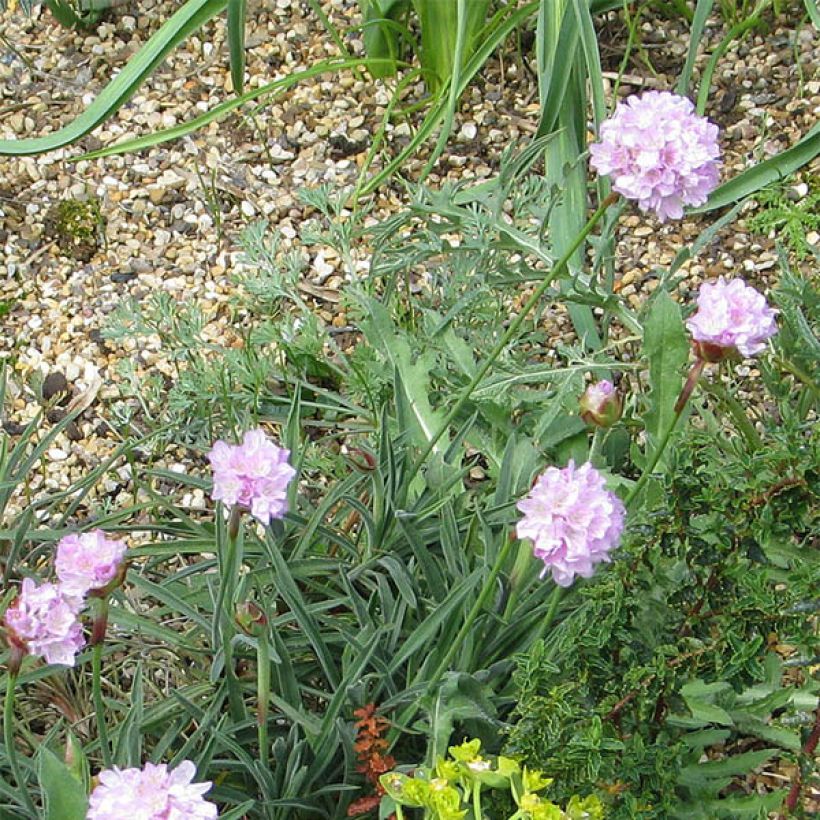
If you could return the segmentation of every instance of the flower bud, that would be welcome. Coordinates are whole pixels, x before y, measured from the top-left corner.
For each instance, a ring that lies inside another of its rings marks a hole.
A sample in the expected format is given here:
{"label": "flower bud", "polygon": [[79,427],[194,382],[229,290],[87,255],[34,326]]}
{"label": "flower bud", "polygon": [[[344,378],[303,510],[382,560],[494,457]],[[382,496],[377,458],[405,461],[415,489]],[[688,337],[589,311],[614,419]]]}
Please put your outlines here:
{"label": "flower bud", "polygon": [[268,619],[264,611],[257,605],[254,602],[248,601],[236,605],[235,622],[244,633],[252,637],[258,637],[263,634],[268,625]]}
{"label": "flower bud", "polygon": [[588,425],[603,427],[611,427],[620,419],[622,412],[622,400],[613,384],[605,379],[589,386],[580,399],[580,416]]}

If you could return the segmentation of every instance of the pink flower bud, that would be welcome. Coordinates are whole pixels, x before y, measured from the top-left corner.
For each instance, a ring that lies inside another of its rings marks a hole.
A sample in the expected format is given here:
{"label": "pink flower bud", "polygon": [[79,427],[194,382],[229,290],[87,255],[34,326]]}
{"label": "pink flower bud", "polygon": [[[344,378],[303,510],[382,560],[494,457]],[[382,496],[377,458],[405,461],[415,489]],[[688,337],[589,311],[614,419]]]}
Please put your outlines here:
{"label": "pink flower bud", "polygon": [[622,410],[622,401],[618,392],[612,383],[606,380],[589,385],[579,401],[581,418],[590,426],[611,427],[621,418]]}
{"label": "pink flower bud", "polygon": [[253,602],[248,601],[237,604],[235,614],[235,621],[241,630],[248,635],[254,637],[258,637],[264,632],[268,625],[268,619],[264,611],[257,605]]}

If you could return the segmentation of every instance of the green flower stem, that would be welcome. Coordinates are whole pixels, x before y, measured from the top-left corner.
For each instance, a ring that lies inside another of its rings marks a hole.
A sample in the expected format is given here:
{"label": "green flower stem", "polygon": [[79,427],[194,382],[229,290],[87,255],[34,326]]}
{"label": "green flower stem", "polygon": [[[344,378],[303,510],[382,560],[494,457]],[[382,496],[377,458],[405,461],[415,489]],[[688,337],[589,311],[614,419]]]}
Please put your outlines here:
{"label": "green flower stem", "polygon": [[227,687],[230,711],[233,720],[240,721],[245,718],[245,712],[240,685],[235,672],[232,641],[234,633],[233,616],[235,590],[241,562],[239,541],[241,536],[241,525],[242,509],[236,505],[232,508],[228,526],[226,553],[220,557],[220,585],[219,604],[215,617],[221,620],[220,634],[224,661],[224,670]]}
{"label": "green flower stem", "polygon": [[267,769],[269,752],[268,729],[268,707],[270,696],[271,664],[267,625],[262,633],[258,638],[257,651],[257,712],[259,755],[260,763]]}
{"label": "green flower stem", "polygon": [[13,776],[22,795],[27,810],[35,817],[39,815],[29,793],[26,782],[23,778],[18,761],[14,733],[15,719],[14,710],[15,688],[18,675],[9,673],[7,677],[7,683],[4,706],[4,741],[6,754]]}
{"label": "green flower stem", "polygon": [[92,696],[101,754],[104,766],[107,770],[114,764],[107,730],[105,706],[102,693],[101,678],[102,652],[108,616],[108,598],[99,598],[96,603],[97,608],[92,635]]}
{"label": "green flower stem", "polygon": [[527,570],[532,560],[532,547],[527,541],[519,541],[519,549],[510,576],[510,591],[504,611],[503,616],[504,621],[508,621],[512,614],[516,603],[517,603],[522,584],[527,573]]}
{"label": "green flower stem", "polygon": [[400,804],[395,804],[395,810],[396,820],[405,820],[404,815],[402,808]]}
{"label": "green flower stem", "polygon": [[674,407],[674,414],[673,419],[661,438],[649,463],[645,468],[637,481],[628,494],[624,502],[626,508],[629,509],[632,503],[638,496],[657,465],[667,446],[672,434],[676,428],[685,407],[695,387],[698,383],[706,362],[701,359],[697,359],[690,372]]}
{"label": "green flower stem", "polygon": [[472,797],[473,807],[473,813],[475,820],[481,820],[484,816],[481,807],[481,785],[480,781],[476,780],[473,785]]}
{"label": "green flower stem", "polygon": [[413,480],[441,438],[451,425],[491,367],[513,338],[552,282],[565,272],[569,261],[611,204],[617,200],[619,194],[613,193],[605,198],[581,231],[552,269],[544,278],[478,369],[426,446],[423,452],[411,469],[407,480],[408,484]]}
{"label": "green flower stem", "polygon": [[553,621],[564,592],[565,588],[556,584],[553,590],[550,600],[548,610],[536,633],[532,642],[534,644],[542,639],[551,625]]}
{"label": "green flower stem", "polygon": [[588,461],[595,466],[596,461],[600,458],[603,445],[609,428],[603,428],[596,425],[594,429],[592,441],[589,452]]}
{"label": "green flower stem", "polygon": [[480,593],[461,628],[442,659],[436,668],[428,684],[427,693],[432,693],[450,664],[456,653],[460,648],[491,593],[496,580],[504,564],[514,542],[513,538],[508,538],[502,547]]}

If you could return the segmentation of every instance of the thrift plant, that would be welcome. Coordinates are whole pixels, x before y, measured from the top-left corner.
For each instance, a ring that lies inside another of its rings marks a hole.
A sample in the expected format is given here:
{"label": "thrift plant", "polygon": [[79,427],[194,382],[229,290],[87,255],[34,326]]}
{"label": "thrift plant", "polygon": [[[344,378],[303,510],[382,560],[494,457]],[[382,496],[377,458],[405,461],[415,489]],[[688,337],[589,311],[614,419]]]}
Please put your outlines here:
{"label": "thrift plant", "polygon": [[595,565],[603,561],[610,561],[609,552],[616,548],[623,530],[626,510],[618,496],[607,490],[603,476],[588,462],[577,469],[572,459],[565,469],[550,467],[538,478],[528,496],[516,505],[525,517],[517,524],[516,533],[519,538],[529,538],[533,543],[534,556],[545,562],[541,577],[551,570],[553,579],[558,586],[567,587],[572,584],[576,575],[587,579],[593,575]]}
{"label": "thrift plant", "polygon": [[287,488],[296,471],[288,463],[289,451],[279,447],[268,439],[263,430],[257,429],[246,432],[240,445],[230,445],[223,441],[217,441],[209,455],[214,477],[213,499],[224,502],[228,507],[242,507],[264,524],[284,516],[287,510]]}
{"label": "thrift plant", "polygon": [[196,774],[196,768],[192,762],[185,760],[169,772],[167,764],[146,763],[142,769],[133,768],[121,769],[117,767],[101,772],[98,777],[99,783],[90,794],[87,820],[212,820],[218,817],[218,810],[216,805],[203,798],[212,786],[210,782],[198,783],[192,782]]}
{"label": "thrift plant", "polygon": [[719,182],[720,155],[717,126],[695,113],[693,104],[686,98],[667,92],[649,91],[640,96],[630,96],[600,128],[601,141],[590,146],[591,163],[597,172],[611,177],[614,190],[629,199],[636,200],[642,211],[654,210],[661,222],[682,218],[684,205],[702,205]]}
{"label": "thrift plant", "polygon": [[[7,639],[12,651],[22,654],[41,655],[49,663],[73,666],[76,654],[86,645],[78,617],[82,601],[65,593],[60,584],[46,583],[39,584],[27,577],[22,583],[19,595],[7,610],[4,617]],[[12,661],[12,666],[19,662]]]}

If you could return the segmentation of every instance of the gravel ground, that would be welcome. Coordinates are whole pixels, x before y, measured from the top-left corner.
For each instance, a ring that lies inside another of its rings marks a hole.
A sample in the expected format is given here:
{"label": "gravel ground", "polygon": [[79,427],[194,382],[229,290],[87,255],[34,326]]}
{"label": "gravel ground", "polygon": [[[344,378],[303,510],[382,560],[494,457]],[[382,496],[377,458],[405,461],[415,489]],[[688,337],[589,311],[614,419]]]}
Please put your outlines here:
{"label": "gravel ground", "polygon": [[[68,158],[115,141],[180,123],[224,100],[230,91],[224,21],[219,19],[175,52],[115,118],[74,147],[42,157],[0,159],[0,358],[9,361],[13,401],[7,425],[11,431],[38,412],[42,381],[89,405],[78,425],[50,448],[45,470],[30,489],[65,487],[112,451],[118,436],[104,422],[122,391],[116,365],[123,358],[135,358],[139,374],[152,369],[171,374],[158,343],[114,345],[100,336],[108,315],[125,296],[142,297],[161,288],[179,299],[196,299],[212,320],[206,333],[229,344],[234,338],[226,307],[239,257],[235,239],[242,226],[264,217],[289,245],[307,211],[295,195],[300,186],[353,186],[390,97],[390,87],[343,72],[294,87],[250,118],[229,117],[189,137],[133,155],[72,163]],[[40,9],[30,18],[8,12],[0,20],[0,134],[7,138],[42,134],[72,120],[175,9],[175,3],[124,5],[91,33],[62,30]],[[708,114],[720,125],[726,178],[796,142],[816,122],[820,109],[820,44],[810,27],[796,31],[777,26],[732,47],[720,64]],[[514,54],[488,64],[483,77],[465,96],[451,145],[428,181],[480,179],[493,175],[502,148],[533,132],[538,119],[537,92],[522,60]],[[338,53],[305,3],[249,3],[248,88],[254,88]],[[634,306],[656,285],[655,270],[668,264],[682,244],[692,240],[709,222],[692,219],[662,227],[628,209],[619,226],[618,261],[621,292]],[[683,295],[696,288],[702,278],[741,270],[754,285],[767,286],[776,266],[773,239],[747,233],[741,220],[686,269]],[[672,88],[685,55],[687,34],[672,24],[644,24],[641,41],[656,73],[637,63],[617,93],[624,95],[646,87]],[[105,228],[99,247],[68,248],[55,232],[57,206],[66,198],[99,197]],[[309,281],[331,293],[344,287],[345,273],[335,255],[319,252],[310,267]],[[354,0],[323,2],[324,11],[343,32],[359,20]],[[372,218],[381,219],[401,207],[401,188],[388,186],[377,195]],[[410,124],[398,123],[389,130],[388,149],[394,152],[410,141]],[[100,485],[111,502],[128,488],[127,470]],[[325,323],[342,323],[334,299],[316,300],[316,308]],[[611,21],[601,42],[623,43],[626,35]],[[183,452],[166,456],[168,466],[186,470],[191,463]],[[710,49],[718,43],[723,30],[714,19],[705,38]],[[621,56],[604,46],[604,65],[615,69]],[[556,335],[572,334],[564,316],[554,317]],[[410,178],[423,165],[423,154],[404,169]],[[361,53],[361,42],[347,38],[349,50]],[[366,271],[365,248],[359,262]]]}

